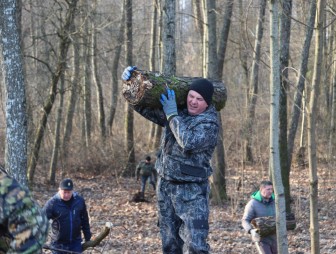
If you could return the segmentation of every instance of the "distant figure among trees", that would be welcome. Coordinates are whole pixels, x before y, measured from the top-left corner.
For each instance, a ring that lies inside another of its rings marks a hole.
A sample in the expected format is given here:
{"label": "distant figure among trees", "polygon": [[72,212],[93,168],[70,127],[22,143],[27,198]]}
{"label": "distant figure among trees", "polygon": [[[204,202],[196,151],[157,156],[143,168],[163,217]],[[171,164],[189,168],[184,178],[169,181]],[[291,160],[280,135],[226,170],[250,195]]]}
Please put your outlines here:
{"label": "distant figure among trees", "polygon": [[155,182],[155,170],[154,166],[151,162],[151,158],[150,156],[146,156],[145,160],[140,161],[136,168],[136,176],[137,182],[141,176],[141,189],[140,194],[142,199],[144,199],[145,190],[147,181],[149,180],[150,184],[152,185],[154,190],[156,189]]}

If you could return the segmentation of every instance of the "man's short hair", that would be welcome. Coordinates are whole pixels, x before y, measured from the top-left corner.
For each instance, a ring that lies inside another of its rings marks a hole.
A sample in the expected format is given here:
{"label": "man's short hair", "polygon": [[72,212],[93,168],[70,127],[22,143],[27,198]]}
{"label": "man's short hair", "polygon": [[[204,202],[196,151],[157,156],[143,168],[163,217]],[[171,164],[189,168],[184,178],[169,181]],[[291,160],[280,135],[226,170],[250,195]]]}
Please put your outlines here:
{"label": "man's short hair", "polygon": [[266,186],[272,185],[273,186],[272,182],[268,180],[265,180],[261,182],[259,187],[260,189],[265,187]]}
{"label": "man's short hair", "polygon": [[146,156],[146,158],[144,158],[148,161],[151,161],[151,157],[150,156]]}

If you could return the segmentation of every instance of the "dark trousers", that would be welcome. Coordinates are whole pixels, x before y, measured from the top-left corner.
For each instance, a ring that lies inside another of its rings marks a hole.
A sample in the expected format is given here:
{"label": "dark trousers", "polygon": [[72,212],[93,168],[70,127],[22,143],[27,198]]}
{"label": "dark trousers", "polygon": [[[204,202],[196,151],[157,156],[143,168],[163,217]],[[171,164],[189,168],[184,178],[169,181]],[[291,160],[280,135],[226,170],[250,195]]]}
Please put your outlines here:
{"label": "dark trousers", "polygon": [[51,245],[51,247],[55,250],[52,250],[52,253],[55,254],[73,254],[82,253],[82,251],[81,240],[77,240],[70,243],[66,244],[54,242]]}
{"label": "dark trousers", "polygon": [[163,254],[194,254],[209,253],[210,248],[207,242],[207,238],[209,229],[208,219],[209,215],[209,186],[208,182],[202,183],[175,183],[159,178],[157,190],[159,213],[159,223],[162,242],[162,246]]}
{"label": "dark trousers", "polygon": [[154,190],[155,190],[155,185],[154,181],[153,181],[151,176],[146,176],[142,175],[141,178],[141,192],[143,193],[145,192],[145,188],[146,186],[147,180],[149,180],[151,185],[152,185]]}

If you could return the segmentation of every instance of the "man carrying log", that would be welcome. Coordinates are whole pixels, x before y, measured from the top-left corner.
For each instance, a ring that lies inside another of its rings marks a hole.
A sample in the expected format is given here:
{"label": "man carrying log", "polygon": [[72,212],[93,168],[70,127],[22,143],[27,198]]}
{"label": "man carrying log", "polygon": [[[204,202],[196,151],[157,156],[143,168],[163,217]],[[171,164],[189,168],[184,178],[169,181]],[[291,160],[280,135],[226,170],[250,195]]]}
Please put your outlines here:
{"label": "man carrying log", "polygon": [[[208,221],[209,213],[209,184],[208,179],[212,172],[210,161],[216,145],[219,129],[216,110],[212,102],[212,98],[214,91],[213,83],[206,79],[200,78],[195,80],[190,84],[183,108],[178,108],[175,95],[175,91],[168,86],[165,93],[153,99],[159,100],[162,106],[155,108],[137,104],[133,105],[134,110],[149,120],[163,127],[160,149],[155,167],[158,173],[157,197],[158,201],[160,231],[162,240],[162,249],[164,254],[201,253],[209,253],[210,248],[207,242],[209,227]],[[129,66],[123,72],[122,79],[128,82],[136,68]],[[175,88],[177,93],[181,92]]]}
{"label": "man carrying log", "polygon": [[275,217],[275,203],[273,191],[273,185],[271,181],[262,181],[260,185],[259,190],[255,192],[251,196],[251,200],[246,204],[244,214],[242,218],[242,225],[245,231],[251,235],[252,240],[257,248],[259,253],[266,254],[277,254],[277,244],[275,230],[273,234],[265,236],[260,236],[258,229],[253,227],[251,223],[253,219],[261,217],[268,217],[270,216]]}

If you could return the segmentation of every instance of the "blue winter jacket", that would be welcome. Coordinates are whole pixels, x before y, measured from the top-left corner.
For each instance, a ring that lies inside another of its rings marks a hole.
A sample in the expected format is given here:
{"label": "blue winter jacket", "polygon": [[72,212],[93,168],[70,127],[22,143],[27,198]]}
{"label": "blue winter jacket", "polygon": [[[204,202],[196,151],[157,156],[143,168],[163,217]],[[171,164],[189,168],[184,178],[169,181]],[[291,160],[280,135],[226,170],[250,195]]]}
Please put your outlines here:
{"label": "blue winter jacket", "polygon": [[205,182],[212,173],[212,169],[210,162],[213,153],[218,139],[219,128],[217,116],[217,112],[213,105],[210,105],[204,112],[198,115],[189,115],[187,109],[179,110],[178,115],[174,117],[168,122],[163,111],[159,109],[152,109],[138,106],[134,106],[134,109],[143,116],[161,126],[165,127],[162,134],[160,148],[155,167],[161,177],[167,180],[179,182]]}
{"label": "blue winter jacket", "polygon": [[52,198],[48,200],[44,207],[44,211],[46,212],[47,218],[52,220],[52,224],[51,227],[52,233],[51,237],[52,241],[61,244],[69,244],[76,240],[81,240],[81,229],[83,232],[85,241],[90,240],[91,236],[89,221],[86,205],[84,199],[75,192],[73,192],[73,197],[70,205],[66,204],[61,198],[59,193],[55,194]]}

